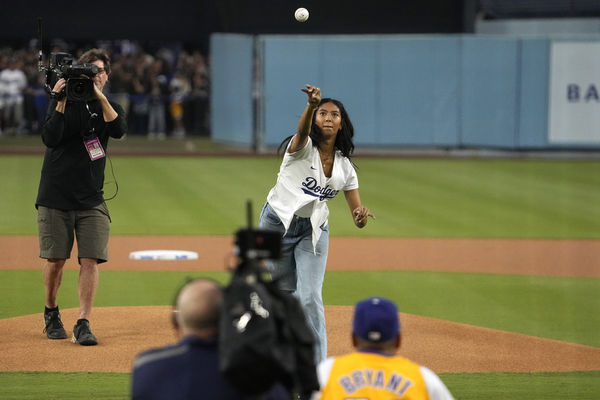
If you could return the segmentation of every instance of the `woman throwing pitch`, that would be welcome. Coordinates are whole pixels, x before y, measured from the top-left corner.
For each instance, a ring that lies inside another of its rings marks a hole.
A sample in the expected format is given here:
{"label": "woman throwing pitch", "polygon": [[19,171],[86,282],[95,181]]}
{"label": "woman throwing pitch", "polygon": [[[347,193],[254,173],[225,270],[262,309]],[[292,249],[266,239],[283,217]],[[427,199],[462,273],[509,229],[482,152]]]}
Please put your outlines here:
{"label": "woman throwing pitch", "polygon": [[267,267],[274,278],[279,278],[279,286],[282,290],[292,292],[299,300],[317,340],[316,350],[316,363],[326,358],[327,346],[322,289],[328,252],[328,218],[329,212],[326,202],[343,190],[356,227],[363,228],[367,223],[367,217],[375,218],[368,208],[361,204],[356,173],[350,158],[354,148],[352,140],[354,132],[352,124],[342,103],[337,100],[321,97],[320,88],[306,84],[301,90],[307,94],[308,102],[299,121],[297,133],[285,139],[279,147],[286,149],[275,186],[270,191],[260,216],[260,227],[282,232],[282,259],[267,262]]}

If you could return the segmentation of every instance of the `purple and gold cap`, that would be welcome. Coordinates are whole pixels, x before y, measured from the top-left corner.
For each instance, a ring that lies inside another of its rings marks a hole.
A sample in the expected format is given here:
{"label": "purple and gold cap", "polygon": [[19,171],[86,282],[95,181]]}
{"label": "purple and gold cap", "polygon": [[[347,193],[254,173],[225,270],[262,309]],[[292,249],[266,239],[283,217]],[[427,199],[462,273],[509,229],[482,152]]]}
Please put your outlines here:
{"label": "purple and gold cap", "polygon": [[354,312],[353,325],[353,334],[357,337],[370,342],[384,342],[396,338],[400,332],[400,324],[397,306],[391,301],[381,297],[372,297],[361,301],[356,304]]}

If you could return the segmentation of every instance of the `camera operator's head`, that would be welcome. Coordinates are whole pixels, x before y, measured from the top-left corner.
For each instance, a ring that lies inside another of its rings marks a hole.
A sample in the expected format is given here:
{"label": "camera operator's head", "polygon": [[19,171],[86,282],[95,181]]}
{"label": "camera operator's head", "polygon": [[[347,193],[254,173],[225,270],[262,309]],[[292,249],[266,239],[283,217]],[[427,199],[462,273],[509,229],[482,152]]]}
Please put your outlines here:
{"label": "camera operator's head", "polygon": [[96,65],[99,71],[93,78],[94,84],[101,90],[103,89],[108,79],[108,77],[111,71],[110,64],[110,58],[108,54],[104,50],[100,49],[90,49],[81,55],[78,61],[79,64],[83,64],[87,63]]}
{"label": "camera operator's head", "polygon": [[194,335],[205,338],[211,338],[217,335],[220,311],[223,297],[222,290],[218,283],[210,279],[198,278],[187,283],[177,292],[176,303],[173,316],[173,323],[180,336]]}

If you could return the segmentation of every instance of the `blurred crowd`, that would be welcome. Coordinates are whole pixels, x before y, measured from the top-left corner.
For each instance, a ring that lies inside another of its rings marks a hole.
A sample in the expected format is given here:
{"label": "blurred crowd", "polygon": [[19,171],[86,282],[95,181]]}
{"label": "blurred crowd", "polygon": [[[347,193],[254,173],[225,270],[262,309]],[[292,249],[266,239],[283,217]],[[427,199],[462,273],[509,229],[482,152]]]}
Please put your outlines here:
{"label": "blurred crowd", "polygon": [[[47,66],[51,52],[64,52],[72,54],[76,59],[86,50],[93,47],[106,49],[111,57],[111,74],[104,91],[110,99],[119,103],[128,112],[129,134],[146,135],[151,139],[182,138],[188,135],[209,135],[209,71],[205,54],[197,49],[188,49],[177,43],[165,45],[145,45],[127,40],[101,41],[85,46],[76,46],[61,40],[51,42],[49,52],[43,55],[43,65]],[[45,72],[39,72],[38,57],[39,52],[37,41],[33,40],[24,48],[0,47],[0,135],[19,136],[39,133],[43,125],[49,99],[44,86],[46,82]]]}

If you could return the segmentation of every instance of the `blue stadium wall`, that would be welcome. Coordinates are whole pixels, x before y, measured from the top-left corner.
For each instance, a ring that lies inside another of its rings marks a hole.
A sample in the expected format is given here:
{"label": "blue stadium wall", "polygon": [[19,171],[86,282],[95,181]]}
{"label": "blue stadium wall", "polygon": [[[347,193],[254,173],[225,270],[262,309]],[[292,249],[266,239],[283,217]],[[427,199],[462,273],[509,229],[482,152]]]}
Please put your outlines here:
{"label": "blue stadium wall", "polygon": [[362,147],[426,147],[449,148],[480,147],[507,149],[550,149],[560,147],[548,141],[549,64],[551,39],[469,35],[341,35],[333,36],[311,35],[258,35],[212,34],[210,43],[212,76],[211,119],[212,137],[215,141],[253,147],[257,138],[261,147],[276,147],[286,135],[294,133],[298,119],[306,103],[306,95],[299,91],[307,82],[321,87],[324,96],[340,99],[345,105],[355,127],[355,143]]}

